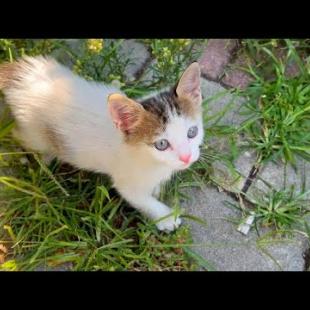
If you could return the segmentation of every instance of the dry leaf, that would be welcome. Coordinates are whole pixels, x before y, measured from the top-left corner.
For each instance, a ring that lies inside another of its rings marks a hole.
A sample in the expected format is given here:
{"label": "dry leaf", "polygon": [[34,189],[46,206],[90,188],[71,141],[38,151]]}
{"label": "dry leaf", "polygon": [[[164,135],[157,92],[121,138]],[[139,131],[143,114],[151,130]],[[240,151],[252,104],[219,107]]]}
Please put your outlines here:
{"label": "dry leaf", "polygon": [[5,258],[4,254],[0,254],[0,264],[3,264],[5,260]]}

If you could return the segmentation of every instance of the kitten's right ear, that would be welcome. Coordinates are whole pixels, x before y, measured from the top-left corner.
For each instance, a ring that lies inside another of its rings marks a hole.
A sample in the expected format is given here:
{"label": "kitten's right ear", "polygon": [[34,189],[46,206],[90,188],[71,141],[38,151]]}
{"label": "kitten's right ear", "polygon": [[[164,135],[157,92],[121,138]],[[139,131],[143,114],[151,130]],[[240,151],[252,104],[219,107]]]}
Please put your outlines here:
{"label": "kitten's right ear", "polygon": [[116,127],[126,134],[130,133],[137,127],[141,120],[144,110],[142,106],[138,103],[130,99],[125,96],[116,93],[112,94],[108,97],[108,104],[110,113],[113,121]]}

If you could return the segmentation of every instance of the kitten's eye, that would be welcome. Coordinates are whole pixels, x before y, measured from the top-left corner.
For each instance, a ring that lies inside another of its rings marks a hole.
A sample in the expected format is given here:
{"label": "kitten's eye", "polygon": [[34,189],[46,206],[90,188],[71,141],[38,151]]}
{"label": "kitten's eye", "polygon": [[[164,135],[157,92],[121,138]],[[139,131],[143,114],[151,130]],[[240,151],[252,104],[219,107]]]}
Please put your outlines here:
{"label": "kitten's eye", "polygon": [[164,139],[163,139],[156,141],[154,144],[154,145],[156,148],[157,149],[161,151],[162,151],[166,150],[169,146],[169,144],[168,140]]}
{"label": "kitten's eye", "polygon": [[193,126],[189,128],[187,135],[188,138],[193,138],[197,135],[198,131],[198,127],[197,126]]}

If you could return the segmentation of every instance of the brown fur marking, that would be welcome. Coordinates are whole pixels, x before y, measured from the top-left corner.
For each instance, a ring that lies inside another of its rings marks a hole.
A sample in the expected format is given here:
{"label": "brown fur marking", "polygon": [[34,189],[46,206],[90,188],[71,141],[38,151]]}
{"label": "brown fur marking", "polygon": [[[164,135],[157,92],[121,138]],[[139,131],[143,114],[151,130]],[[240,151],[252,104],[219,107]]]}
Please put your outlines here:
{"label": "brown fur marking", "polygon": [[129,144],[145,143],[149,144],[153,142],[155,135],[159,134],[163,128],[163,123],[159,117],[155,114],[150,111],[148,111],[139,103],[122,95],[118,94],[111,94],[108,99],[109,108],[113,120],[117,128],[121,130],[124,135],[125,142]]}
{"label": "brown fur marking", "polygon": [[145,110],[142,114],[138,123],[130,134],[125,134],[125,141],[130,144],[136,144],[141,142],[145,143],[150,144],[154,142],[154,137],[160,133],[162,129],[162,125],[156,117],[155,115]]}
{"label": "brown fur marking", "polygon": [[139,103],[144,107],[144,110],[136,112],[140,114],[139,120],[132,131],[129,133],[125,133],[125,142],[132,144],[143,142],[149,144],[154,142],[154,137],[164,131],[167,123],[169,122],[168,111],[178,115],[182,114],[190,118],[196,118],[201,112],[201,105],[191,101],[190,99],[177,97],[173,89],[169,92],[166,92],[145,100]]}

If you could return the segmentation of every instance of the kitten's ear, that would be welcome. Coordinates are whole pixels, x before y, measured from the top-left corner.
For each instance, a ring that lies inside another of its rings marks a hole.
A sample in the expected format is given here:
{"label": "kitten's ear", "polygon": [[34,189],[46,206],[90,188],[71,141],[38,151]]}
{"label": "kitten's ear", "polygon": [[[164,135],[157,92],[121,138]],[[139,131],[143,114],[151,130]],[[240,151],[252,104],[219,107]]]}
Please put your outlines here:
{"label": "kitten's ear", "polygon": [[125,133],[131,133],[134,129],[140,122],[144,111],[143,107],[138,103],[130,99],[125,96],[116,93],[112,94],[108,97],[108,104],[110,113],[113,121],[116,127]]}
{"label": "kitten's ear", "polygon": [[202,99],[201,95],[200,82],[200,67],[198,63],[194,62],[185,70],[181,77],[179,81],[176,89],[176,93],[178,97],[187,99],[196,104],[201,104]]}

